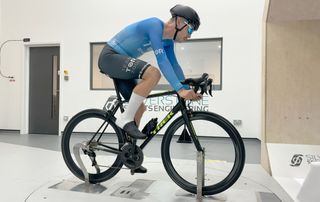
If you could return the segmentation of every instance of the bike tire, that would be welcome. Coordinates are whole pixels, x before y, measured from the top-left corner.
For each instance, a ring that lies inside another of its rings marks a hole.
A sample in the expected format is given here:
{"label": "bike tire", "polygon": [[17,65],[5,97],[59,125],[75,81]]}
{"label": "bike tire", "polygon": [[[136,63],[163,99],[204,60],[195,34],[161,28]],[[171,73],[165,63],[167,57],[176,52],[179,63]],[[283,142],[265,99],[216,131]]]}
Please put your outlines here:
{"label": "bike tire", "polygon": [[[115,131],[115,135],[117,140],[115,140],[117,145],[116,148],[120,150],[125,143],[125,139],[122,133],[118,127],[117,127],[113,121],[107,121],[107,112],[99,109],[89,109],[80,112],[73,117],[67,124],[64,131],[62,136],[61,147],[63,158],[67,166],[72,173],[81,180],[85,180],[84,175],[81,169],[78,165],[73,156],[72,148],[70,148],[70,144],[74,144],[69,140],[79,132],[74,132],[75,128],[81,123],[87,121],[85,120],[94,119],[105,121],[109,124],[108,128],[109,127]],[[99,183],[107,180],[111,178],[118,173],[121,168],[123,164],[120,158],[120,155],[116,155],[113,164],[109,168],[102,172],[98,173],[89,173],[89,182],[94,184],[95,183]]]}
{"label": "bike tire", "polygon": [[[202,195],[213,195],[222,192],[226,190],[230,187],[237,181],[240,176],[244,166],[245,162],[245,148],[241,137],[239,133],[235,127],[227,120],[223,117],[217,114],[209,112],[193,112],[190,119],[191,123],[198,121],[202,122],[206,121],[210,124],[214,124],[221,128],[230,139],[234,152],[234,159],[233,166],[230,166],[230,170],[222,180],[214,184],[210,184],[209,185],[210,181],[206,182],[205,183],[202,189]],[[172,180],[179,186],[183,189],[194,194],[198,193],[197,192],[197,187],[196,183],[193,183],[181,176],[173,164],[174,160],[173,161],[170,155],[170,146],[173,147],[174,145],[173,137],[176,132],[185,122],[182,115],[173,122],[170,125],[166,131],[162,141],[161,152],[162,157],[162,161],[166,171]],[[213,172],[210,169],[205,170]],[[207,160],[204,162],[207,163]],[[182,168],[185,170],[186,168]]]}

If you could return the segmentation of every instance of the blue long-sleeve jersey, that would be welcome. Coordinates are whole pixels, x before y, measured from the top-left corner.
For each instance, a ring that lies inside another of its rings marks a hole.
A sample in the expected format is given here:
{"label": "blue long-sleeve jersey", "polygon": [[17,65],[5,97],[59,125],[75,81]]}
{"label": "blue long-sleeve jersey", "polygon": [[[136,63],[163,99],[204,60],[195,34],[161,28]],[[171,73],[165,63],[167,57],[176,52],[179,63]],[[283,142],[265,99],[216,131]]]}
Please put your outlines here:
{"label": "blue long-sleeve jersey", "polygon": [[185,79],[183,72],[180,66],[177,61],[174,51],[174,44],[173,40],[169,39],[162,39],[163,32],[164,28],[164,23],[160,19],[156,18],[149,18],[129,25],[122,30],[117,34],[109,41],[107,43],[119,53],[132,57],[137,58],[142,55],[146,52],[153,50],[157,60],[157,62],[162,73],[167,80],[170,84],[176,91],[180,90],[184,86],[179,81]]}

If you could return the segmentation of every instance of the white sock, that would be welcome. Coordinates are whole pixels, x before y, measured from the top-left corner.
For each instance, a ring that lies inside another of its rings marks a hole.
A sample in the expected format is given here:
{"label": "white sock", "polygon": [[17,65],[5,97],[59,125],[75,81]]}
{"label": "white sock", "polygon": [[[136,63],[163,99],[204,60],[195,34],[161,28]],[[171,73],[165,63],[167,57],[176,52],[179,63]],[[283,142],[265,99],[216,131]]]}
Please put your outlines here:
{"label": "white sock", "polygon": [[136,113],[138,109],[143,102],[145,98],[145,97],[138,95],[133,92],[130,98],[127,108],[124,113],[119,116],[116,121],[116,123],[119,127],[123,128],[126,123],[133,121]]}

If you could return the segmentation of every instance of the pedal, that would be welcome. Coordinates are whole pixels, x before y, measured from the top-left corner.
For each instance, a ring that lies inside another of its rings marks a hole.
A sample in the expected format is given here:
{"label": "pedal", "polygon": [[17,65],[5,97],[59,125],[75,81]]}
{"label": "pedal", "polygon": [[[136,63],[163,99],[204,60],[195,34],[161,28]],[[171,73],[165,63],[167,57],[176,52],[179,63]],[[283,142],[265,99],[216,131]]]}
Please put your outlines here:
{"label": "pedal", "polygon": [[131,175],[134,175],[136,173],[141,173],[142,174],[147,173],[147,169],[141,165],[141,166],[135,169],[131,169],[130,171]]}

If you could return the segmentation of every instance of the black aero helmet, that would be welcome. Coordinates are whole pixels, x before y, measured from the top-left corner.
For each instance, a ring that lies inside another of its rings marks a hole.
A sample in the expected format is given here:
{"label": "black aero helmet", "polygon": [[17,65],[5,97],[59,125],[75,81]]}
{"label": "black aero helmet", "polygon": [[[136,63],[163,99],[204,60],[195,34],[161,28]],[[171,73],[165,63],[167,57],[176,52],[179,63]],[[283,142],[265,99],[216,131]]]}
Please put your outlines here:
{"label": "black aero helmet", "polygon": [[181,17],[185,18],[188,22],[189,23],[193,26],[194,30],[198,30],[198,29],[200,25],[200,19],[196,11],[190,7],[178,4],[170,9],[170,10],[172,17],[180,16]]}

